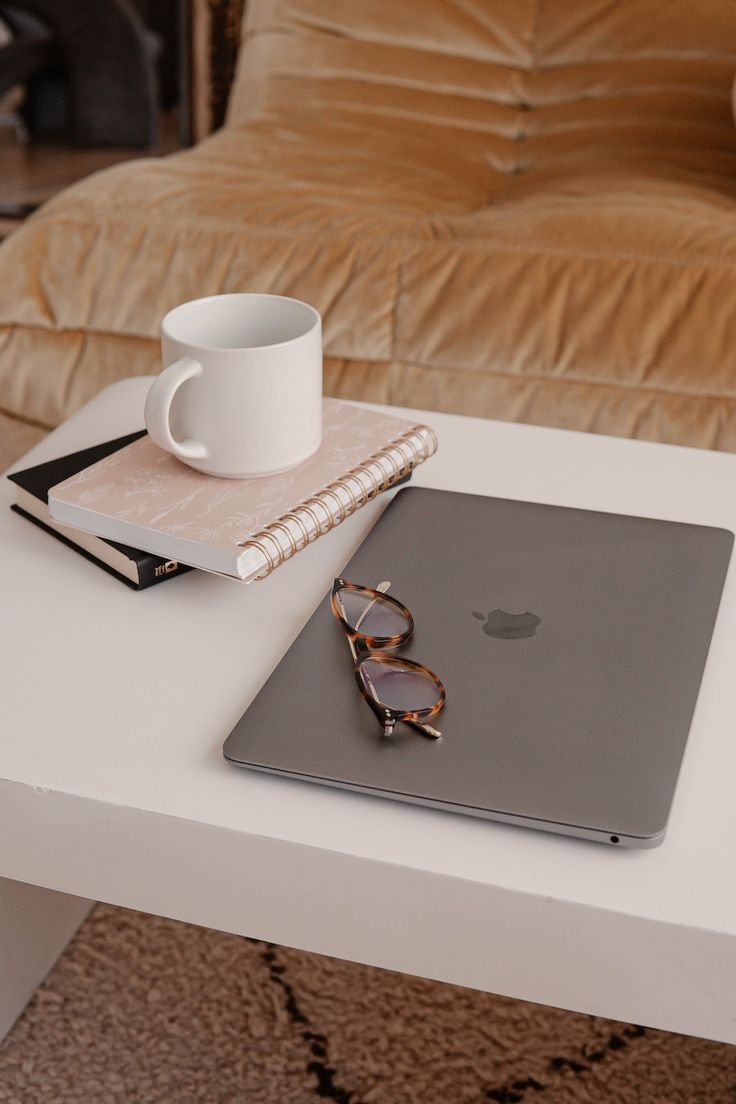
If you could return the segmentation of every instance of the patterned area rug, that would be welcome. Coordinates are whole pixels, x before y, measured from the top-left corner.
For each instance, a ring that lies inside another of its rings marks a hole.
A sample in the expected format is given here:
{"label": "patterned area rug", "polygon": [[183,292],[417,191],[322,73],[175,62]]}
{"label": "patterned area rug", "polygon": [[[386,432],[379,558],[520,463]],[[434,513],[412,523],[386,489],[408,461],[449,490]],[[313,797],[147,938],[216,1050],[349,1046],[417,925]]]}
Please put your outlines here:
{"label": "patterned area rug", "polygon": [[0,1103],[5,1104],[315,1104],[488,1104],[736,1104],[736,1048],[510,1000],[330,959],[99,904],[83,926],[0,1049]]}

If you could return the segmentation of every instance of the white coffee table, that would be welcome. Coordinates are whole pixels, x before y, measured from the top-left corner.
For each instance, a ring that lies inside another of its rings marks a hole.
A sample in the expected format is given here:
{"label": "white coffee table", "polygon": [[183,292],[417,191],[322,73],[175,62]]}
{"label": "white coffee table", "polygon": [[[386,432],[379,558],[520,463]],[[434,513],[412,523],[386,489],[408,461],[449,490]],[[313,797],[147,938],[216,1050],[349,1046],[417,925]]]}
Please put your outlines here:
{"label": "white coffee table", "polygon": [[[666,840],[656,851],[626,851],[237,770],[220,756],[223,740],[382,509],[386,499],[371,505],[260,584],[247,587],[198,572],[143,592],[133,592],[7,510],[12,488],[3,480],[0,519],[2,633],[0,771],[0,974],[4,979],[0,1027],[7,1027],[94,899],[280,943],[575,1010],[736,1043],[736,890],[732,854],[736,830],[736,586],[730,571]],[[736,528],[736,456],[428,413],[416,415],[437,427],[440,453],[415,474],[416,484]],[[139,428],[147,379],[117,383],[35,448],[18,467]]]}

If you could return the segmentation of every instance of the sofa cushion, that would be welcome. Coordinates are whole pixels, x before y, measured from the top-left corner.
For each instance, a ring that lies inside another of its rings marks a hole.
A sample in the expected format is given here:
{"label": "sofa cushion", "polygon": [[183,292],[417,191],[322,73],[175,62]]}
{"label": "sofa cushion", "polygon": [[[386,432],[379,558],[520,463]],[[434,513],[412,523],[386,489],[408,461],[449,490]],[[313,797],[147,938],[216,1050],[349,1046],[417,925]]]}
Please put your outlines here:
{"label": "sofa cushion", "polygon": [[195,149],[164,159],[132,162],[90,178],[52,200],[0,249],[0,409],[54,425],[108,381],[157,369],[159,321],[171,306],[188,298],[232,290],[271,291],[307,299],[324,313],[327,389],[336,394],[736,450],[736,373],[732,368],[732,305],[736,289],[736,139],[728,104],[736,44],[736,4],[671,2],[657,24],[645,2],[623,0],[604,5],[563,0],[554,5],[443,1],[429,8],[380,0],[370,6],[322,0],[253,0],[228,126]]}
{"label": "sofa cushion", "polygon": [[47,429],[30,423],[22,419],[0,413],[0,472],[2,472],[27,452],[46,435]]}

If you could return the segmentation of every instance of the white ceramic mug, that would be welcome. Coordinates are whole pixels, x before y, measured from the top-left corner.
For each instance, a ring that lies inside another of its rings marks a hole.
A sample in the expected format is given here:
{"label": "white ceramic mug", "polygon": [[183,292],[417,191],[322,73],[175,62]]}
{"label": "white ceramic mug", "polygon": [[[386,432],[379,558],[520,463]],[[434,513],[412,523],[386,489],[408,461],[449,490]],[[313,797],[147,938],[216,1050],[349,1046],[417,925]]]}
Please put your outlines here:
{"label": "white ceramic mug", "polygon": [[151,386],[145,406],[145,423],[152,441],[195,469],[218,477],[243,478],[269,475],[294,467],[312,455],[320,446],[322,426],[322,344],[320,315],[314,308],[298,300],[269,294],[238,293],[219,295],[186,302],[170,311],[162,321],[162,354],[164,369]]}

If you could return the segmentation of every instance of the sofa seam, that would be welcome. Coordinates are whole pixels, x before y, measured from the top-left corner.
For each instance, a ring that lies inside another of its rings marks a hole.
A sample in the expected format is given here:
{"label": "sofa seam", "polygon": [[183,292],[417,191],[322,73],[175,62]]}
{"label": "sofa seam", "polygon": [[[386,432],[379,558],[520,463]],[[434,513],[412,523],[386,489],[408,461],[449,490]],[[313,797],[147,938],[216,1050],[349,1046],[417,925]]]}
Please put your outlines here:
{"label": "sofa seam", "polygon": [[405,262],[404,258],[400,257],[396,266],[396,284],[394,301],[391,316],[391,333],[390,338],[391,360],[383,363],[391,363],[396,360],[396,348],[399,341],[399,333],[398,335],[400,303],[403,294],[404,274],[404,266]]}
{"label": "sofa seam", "polygon": [[[396,358],[400,364],[416,370],[431,372],[437,371],[468,375],[542,384],[550,383],[592,387],[608,388],[626,393],[631,392],[692,400],[704,400],[718,402],[736,403],[736,392],[732,395],[680,390],[631,383],[575,377],[506,372],[495,369],[485,373],[475,369],[468,369],[456,366],[429,365],[405,360],[400,357]],[[359,359],[334,357],[333,359]]]}
{"label": "sofa seam", "polygon": [[[649,61],[655,60],[674,61],[690,60],[700,62],[729,64],[736,62],[736,52],[717,52],[704,54],[702,50],[671,49],[631,50],[624,54],[601,51],[586,55],[583,61],[578,58],[561,57],[538,64],[538,68],[541,73],[585,65],[593,66],[602,63],[611,63]],[[489,65],[488,57],[472,51],[460,53],[439,49],[434,45],[430,48],[409,44],[389,42],[380,37],[372,37],[367,34],[357,40],[363,45],[397,48],[416,54],[425,54]],[[251,30],[249,37],[285,37],[318,38],[329,35],[328,31],[321,28],[306,34],[275,26],[262,26]],[[499,68],[523,72],[527,71],[524,67],[505,60],[499,54],[499,59],[489,62]],[[252,86],[264,82],[264,75],[259,74],[245,80]],[[229,122],[228,126],[238,126]]]}
{"label": "sofa seam", "polygon": [[[477,369],[458,366],[435,365],[404,359],[401,354],[393,355],[390,359],[352,356],[347,356],[325,351],[325,360],[341,362],[354,362],[387,367],[397,364],[408,369],[424,372],[444,372],[487,379],[492,378],[523,383],[548,384],[602,388],[629,393],[722,403],[736,403],[736,395],[691,391],[631,383],[575,377],[506,372],[495,369],[488,372],[481,372]],[[129,339],[157,344],[158,338],[136,335],[118,334],[110,331],[70,330],[43,330],[50,334],[71,333],[125,340]],[[37,332],[43,328],[23,325],[25,329]],[[0,412],[10,413],[14,417],[19,417],[0,405]]]}
{"label": "sofa seam", "polygon": [[[375,234],[370,243],[402,244],[413,249],[445,249],[456,246],[467,252],[488,256],[494,252],[541,256],[570,257],[580,260],[609,262],[626,261],[683,269],[701,269],[716,271],[736,271],[736,261],[714,261],[706,258],[689,260],[635,252],[596,252],[565,247],[509,244],[485,240],[469,240],[457,237],[448,237],[441,240],[412,238],[405,235]],[[276,238],[288,243],[294,239],[308,240],[314,235],[293,233],[277,235],[270,228],[250,227],[238,230],[213,218],[196,223],[197,227],[216,226],[230,237],[253,235]],[[128,225],[142,222],[150,226],[178,226],[176,219],[167,220],[159,217],[128,219],[114,216],[106,222],[114,221]],[[51,221],[58,222],[62,220],[88,226],[88,221],[64,214],[60,217],[51,212],[43,217],[35,216],[31,225],[38,226]],[[473,216],[479,210],[475,208],[459,216],[442,212],[435,212],[426,216],[428,227],[431,220]],[[340,239],[339,234],[334,240],[357,246],[360,244],[349,238]],[[420,217],[413,220],[412,225],[425,225]],[[490,209],[494,204],[486,204]]]}

